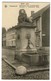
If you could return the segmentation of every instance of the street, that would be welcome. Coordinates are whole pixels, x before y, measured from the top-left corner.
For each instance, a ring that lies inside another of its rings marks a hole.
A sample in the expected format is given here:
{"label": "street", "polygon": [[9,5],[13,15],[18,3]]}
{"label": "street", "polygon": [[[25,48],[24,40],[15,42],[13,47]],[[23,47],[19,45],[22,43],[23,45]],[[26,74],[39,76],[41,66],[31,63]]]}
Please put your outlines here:
{"label": "street", "polygon": [[[14,69],[11,67],[6,63],[2,60],[2,79],[37,79],[35,80],[39,79],[40,81],[40,79],[44,80],[48,80],[49,78],[49,71],[45,71],[35,72],[28,73],[24,75],[18,76],[20,75],[16,75]],[[2,51],[3,55],[3,57],[7,58],[5,57],[9,58],[7,59],[10,60],[12,63],[11,59],[12,61],[14,59],[14,55],[15,51],[10,49],[3,49],[3,53]]]}

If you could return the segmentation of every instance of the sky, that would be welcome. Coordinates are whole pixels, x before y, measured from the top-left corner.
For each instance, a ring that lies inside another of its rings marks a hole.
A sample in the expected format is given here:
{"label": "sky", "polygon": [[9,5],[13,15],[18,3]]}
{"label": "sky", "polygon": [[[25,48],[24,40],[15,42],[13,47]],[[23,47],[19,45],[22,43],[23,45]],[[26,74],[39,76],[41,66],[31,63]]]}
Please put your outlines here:
{"label": "sky", "polygon": [[39,3],[40,2],[36,3],[23,3],[9,2],[3,2],[2,5],[2,27],[5,27],[6,29],[6,30],[16,25],[17,25],[18,21],[19,10],[21,9],[25,9],[26,12],[28,17],[32,16],[31,15],[31,11],[35,11],[33,12],[35,13],[49,4],[50,3],[45,2],[47,3],[44,2],[43,4],[43,2]]}

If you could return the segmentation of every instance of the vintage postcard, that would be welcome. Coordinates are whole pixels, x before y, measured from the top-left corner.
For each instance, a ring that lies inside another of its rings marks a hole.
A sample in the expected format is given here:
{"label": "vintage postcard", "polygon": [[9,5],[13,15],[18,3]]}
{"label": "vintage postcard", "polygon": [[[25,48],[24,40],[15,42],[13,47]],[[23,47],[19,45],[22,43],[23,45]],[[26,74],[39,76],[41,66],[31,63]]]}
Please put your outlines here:
{"label": "vintage postcard", "polygon": [[49,80],[50,77],[49,76],[50,72],[49,72],[50,54],[49,50],[50,48],[50,3],[48,2],[2,2],[2,79],[22,79],[27,80],[25,79],[34,80]]}

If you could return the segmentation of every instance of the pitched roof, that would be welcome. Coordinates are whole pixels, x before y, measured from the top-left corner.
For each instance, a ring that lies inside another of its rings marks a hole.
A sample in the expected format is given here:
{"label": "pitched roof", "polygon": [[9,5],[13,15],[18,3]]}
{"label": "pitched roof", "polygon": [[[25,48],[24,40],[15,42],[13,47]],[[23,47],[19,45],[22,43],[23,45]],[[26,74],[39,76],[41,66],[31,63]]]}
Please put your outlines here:
{"label": "pitched roof", "polygon": [[42,9],[35,13],[34,14],[32,17],[34,19],[42,15],[44,11],[46,11],[49,7],[50,9],[50,4],[48,5]]}

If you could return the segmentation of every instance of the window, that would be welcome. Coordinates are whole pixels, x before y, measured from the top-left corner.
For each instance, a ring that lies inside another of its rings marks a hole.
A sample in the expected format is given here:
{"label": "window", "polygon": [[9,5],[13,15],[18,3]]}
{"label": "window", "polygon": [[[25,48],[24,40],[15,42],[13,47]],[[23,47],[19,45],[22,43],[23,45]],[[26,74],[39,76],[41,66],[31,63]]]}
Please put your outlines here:
{"label": "window", "polygon": [[18,38],[17,36],[18,40],[20,39],[20,35],[18,33]]}

